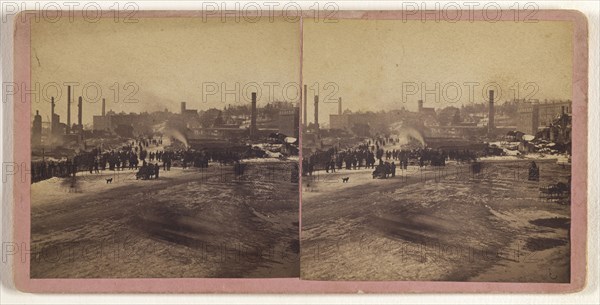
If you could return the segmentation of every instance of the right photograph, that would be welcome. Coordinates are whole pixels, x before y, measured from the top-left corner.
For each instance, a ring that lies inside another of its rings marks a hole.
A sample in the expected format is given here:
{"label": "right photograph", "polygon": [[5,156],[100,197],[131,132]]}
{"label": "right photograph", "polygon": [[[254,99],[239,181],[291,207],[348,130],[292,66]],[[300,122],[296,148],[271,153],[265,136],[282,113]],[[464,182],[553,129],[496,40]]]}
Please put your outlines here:
{"label": "right photograph", "polygon": [[571,252],[571,135],[573,94],[573,24],[569,21],[514,22],[407,20],[341,19],[330,23],[304,19],[303,24],[302,76],[303,83],[301,157],[302,168],[301,199],[301,278],[309,280],[497,282],[530,283],[569,283]]}

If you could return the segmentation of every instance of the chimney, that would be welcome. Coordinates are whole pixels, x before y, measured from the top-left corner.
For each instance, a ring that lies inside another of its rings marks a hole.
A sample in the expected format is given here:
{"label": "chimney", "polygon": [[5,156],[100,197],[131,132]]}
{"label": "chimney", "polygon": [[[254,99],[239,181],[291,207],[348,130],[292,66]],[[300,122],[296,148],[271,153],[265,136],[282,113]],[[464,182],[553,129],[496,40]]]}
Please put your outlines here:
{"label": "chimney", "polygon": [[56,124],[55,119],[55,103],[53,95],[51,98],[51,134],[52,136],[55,131],[54,129]]}
{"label": "chimney", "polygon": [[418,112],[421,113],[423,108],[423,100],[418,100]]}
{"label": "chimney", "polygon": [[183,115],[185,113],[186,107],[186,102],[181,102],[181,114]]}
{"label": "chimney", "polygon": [[494,116],[495,112],[494,105],[494,92],[493,90],[489,90],[489,105],[488,124],[488,135],[489,135],[493,134],[495,126],[494,125]]}
{"label": "chimney", "polygon": [[318,115],[318,110],[319,96],[317,95],[315,95],[314,100],[314,124],[315,124],[317,128],[319,128]]}
{"label": "chimney", "polygon": [[250,139],[255,139],[257,130],[256,125],[256,120],[257,116],[256,109],[256,101],[257,97],[256,96],[256,92],[252,92],[251,96],[252,100],[251,105],[251,114],[250,133]]}
{"label": "chimney", "polygon": [[68,97],[67,104],[67,119],[66,134],[70,134],[71,122],[70,120],[71,116],[71,86],[67,86],[67,93]]}
{"label": "chimney", "polygon": [[106,114],[105,107],[106,106],[105,103],[105,98],[103,98],[102,101],[102,116],[103,118]]}
{"label": "chimney", "polygon": [[82,123],[82,109],[83,101],[82,103],[82,98],[80,95],[78,102],[78,124],[81,128],[83,126]]}
{"label": "chimney", "polygon": [[342,99],[343,98],[339,97],[338,110],[338,115],[342,115]]}
{"label": "chimney", "polygon": [[306,126],[307,124],[307,85],[304,85],[303,102],[304,102],[303,109],[303,121]]}

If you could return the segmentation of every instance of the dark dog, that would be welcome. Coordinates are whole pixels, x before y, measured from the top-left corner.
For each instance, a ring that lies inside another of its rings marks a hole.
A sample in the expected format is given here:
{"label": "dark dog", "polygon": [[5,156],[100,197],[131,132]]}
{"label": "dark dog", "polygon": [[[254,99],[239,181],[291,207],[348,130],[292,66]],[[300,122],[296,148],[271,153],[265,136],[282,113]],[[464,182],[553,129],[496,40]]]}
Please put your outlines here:
{"label": "dark dog", "polygon": [[108,178],[110,179],[106,179],[106,182],[107,184],[112,183],[113,179],[114,178]]}
{"label": "dark dog", "polygon": [[343,183],[345,183],[349,182],[349,177],[343,177],[342,180]]}

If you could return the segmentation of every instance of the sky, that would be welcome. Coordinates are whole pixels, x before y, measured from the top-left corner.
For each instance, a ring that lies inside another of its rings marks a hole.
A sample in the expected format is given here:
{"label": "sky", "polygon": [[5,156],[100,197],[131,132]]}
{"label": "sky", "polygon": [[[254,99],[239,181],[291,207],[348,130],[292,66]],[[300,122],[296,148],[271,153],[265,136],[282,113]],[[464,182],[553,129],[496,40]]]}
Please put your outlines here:
{"label": "sky", "polygon": [[[93,23],[78,19],[61,18],[56,24],[45,21],[32,22],[31,39],[31,58],[32,84],[39,84],[40,99],[32,102],[32,113],[39,109],[43,121],[50,121],[50,96],[56,96],[56,111],[61,117],[61,122],[66,122],[67,104],[67,94],[66,83],[72,82],[80,84],[73,88],[74,102],[71,106],[71,123],[77,123],[77,97],[84,96],[83,124],[91,124],[93,115],[101,115],[101,97],[106,98],[106,110],[133,112],[164,110],[179,111],[181,102],[186,101],[188,109],[207,109],[213,107],[221,109],[228,104],[249,103],[250,92],[259,91],[259,105],[274,100],[299,101],[298,91],[300,80],[300,23],[264,18],[257,22],[239,21],[222,22],[220,18],[210,18],[204,20],[200,18],[139,18],[137,23],[114,23],[110,17]],[[235,92],[223,96],[222,92]]]}
{"label": "sky", "polygon": [[572,78],[572,23],[565,21],[540,21],[535,23],[497,22],[431,22],[392,20],[338,20],[334,23],[304,21],[301,40],[300,23],[263,18],[259,22],[233,21],[222,22],[220,18],[139,18],[137,23],[115,23],[109,18],[93,23],[78,19],[62,18],[53,24],[44,20],[32,23],[31,44],[32,82],[39,84],[42,94],[39,100],[32,103],[32,114],[38,109],[44,121],[49,120],[50,109],[49,96],[55,95],[57,113],[66,121],[66,82],[79,83],[74,87],[71,122],[77,121],[76,97],[84,96],[84,124],[91,124],[93,115],[101,114],[101,96],[107,99],[107,110],[134,112],[163,110],[178,111],[183,100],[192,109],[223,108],[226,104],[246,104],[251,91],[259,91],[259,105],[274,100],[297,101],[301,68],[304,82],[309,87],[308,120],[313,121],[313,96],[320,95],[320,122],[328,122],[328,116],[337,112],[337,99],[342,96],[344,109],[374,111],[405,108],[416,111],[418,99],[424,99],[426,107],[445,107],[484,101],[488,90],[493,88],[499,101],[516,98],[547,99],[570,99]]}
{"label": "sky", "polygon": [[303,30],[303,82],[309,86],[308,103],[308,122],[314,121],[314,97],[318,88],[320,97],[319,122],[329,122],[329,114],[337,114],[337,99],[342,96],[343,109],[373,111],[405,108],[414,111],[420,98],[425,100],[424,106],[437,108],[486,101],[488,89],[495,89],[497,101],[511,100],[515,97],[533,99],[571,99],[572,89],[572,23],[563,21],[540,21],[536,23],[517,23],[512,21],[488,22],[431,22],[392,20],[339,20],[335,23],[309,22],[305,20]]}

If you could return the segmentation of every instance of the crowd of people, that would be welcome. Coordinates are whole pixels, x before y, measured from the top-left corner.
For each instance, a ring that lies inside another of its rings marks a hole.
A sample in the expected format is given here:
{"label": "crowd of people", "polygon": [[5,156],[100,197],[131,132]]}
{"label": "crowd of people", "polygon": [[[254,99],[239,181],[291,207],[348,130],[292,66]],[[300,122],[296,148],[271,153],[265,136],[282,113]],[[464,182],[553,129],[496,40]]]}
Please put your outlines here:
{"label": "crowd of people", "polygon": [[77,171],[77,164],[75,160],[71,159],[68,159],[60,161],[52,161],[32,162],[31,171],[30,171],[32,183],[48,179],[54,177],[68,177],[74,175]]}
{"label": "crowd of people", "polygon": [[117,149],[103,150],[97,148],[77,154],[73,157],[58,161],[53,160],[33,162],[31,170],[32,183],[55,177],[63,177],[72,176],[81,171],[89,171],[90,174],[99,173],[106,170],[115,171],[135,170],[137,179],[145,179],[158,178],[160,162],[164,171],[170,171],[172,166],[176,163],[184,169],[193,167],[198,168],[208,168],[210,161],[223,165],[238,164],[240,160],[244,158],[261,156],[265,153],[252,147],[239,150],[216,148],[199,151],[187,148],[175,149],[166,149],[162,145],[162,138],[140,138],[129,142]]}
{"label": "crowd of people", "polygon": [[403,169],[407,169],[409,164],[418,165],[419,167],[430,166],[445,166],[447,160],[451,160],[459,162],[471,162],[476,160],[477,156],[475,152],[467,150],[441,150],[424,147],[416,147],[400,149],[394,148],[390,149],[386,149],[386,145],[396,147],[400,140],[399,138],[376,138],[348,149],[341,150],[334,147],[324,151],[318,151],[302,159],[303,175],[312,175],[314,171],[323,170],[328,173],[343,169],[350,170],[354,170],[364,168],[375,169],[373,175],[379,177],[395,176],[396,167]]}

